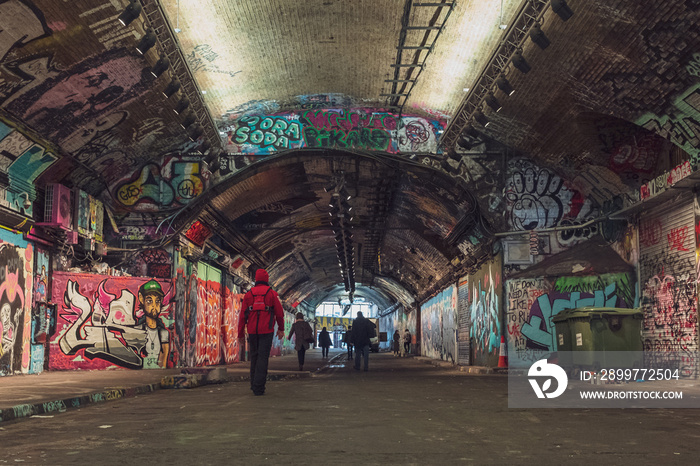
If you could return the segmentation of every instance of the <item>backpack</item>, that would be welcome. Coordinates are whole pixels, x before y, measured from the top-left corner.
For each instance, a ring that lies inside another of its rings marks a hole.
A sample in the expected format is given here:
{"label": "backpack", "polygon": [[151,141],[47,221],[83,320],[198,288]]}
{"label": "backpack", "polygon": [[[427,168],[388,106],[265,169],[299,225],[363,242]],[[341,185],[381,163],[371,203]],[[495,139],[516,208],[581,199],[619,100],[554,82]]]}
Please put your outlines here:
{"label": "backpack", "polygon": [[[260,313],[263,312],[268,312],[270,315],[270,327],[274,327],[274,313],[271,307],[266,305],[265,301],[267,294],[272,288],[268,287],[267,291],[263,294],[256,295],[251,289],[251,294],[253,297],[253,302],[245,311],[245,321],[247,325],[247,323],[251,312],[256,312],[258,317],[258,323],[259,325]],[[258,327],[256,324],[256,330]]]}

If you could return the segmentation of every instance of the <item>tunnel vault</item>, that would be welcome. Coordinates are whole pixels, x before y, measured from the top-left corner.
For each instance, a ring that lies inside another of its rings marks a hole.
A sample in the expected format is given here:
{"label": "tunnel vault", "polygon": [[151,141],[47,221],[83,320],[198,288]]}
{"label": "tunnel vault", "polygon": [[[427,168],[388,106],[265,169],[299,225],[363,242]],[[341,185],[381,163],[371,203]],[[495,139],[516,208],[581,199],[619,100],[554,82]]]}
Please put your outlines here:
{"label": "tunnel vault", "polygon": [[[179,221],[183,231],[196,224],[209,231],[207,242],[228,257],[240,256],[255,266],[267,268],[283,299],[289,304],[304,301],[313,306],[323,301],[353,292],[355,296],[368,295],[385,307],[398,302],[408,308],[479,261],[489,249],[490,242],[477,201],[461,181],[421,163],[381,153],[364,153],[335,150],[297,150],[265,158],[216,183],[183,211]],[[343,288],[344,279],[341,270],[354,263],[353,283]],[[341,189],[343,194],[340,218],[333,203]],[[345,265],[339,262],[340,255],[348,255]],[[338,236],[343,237],[342,247],[338,245]]]}

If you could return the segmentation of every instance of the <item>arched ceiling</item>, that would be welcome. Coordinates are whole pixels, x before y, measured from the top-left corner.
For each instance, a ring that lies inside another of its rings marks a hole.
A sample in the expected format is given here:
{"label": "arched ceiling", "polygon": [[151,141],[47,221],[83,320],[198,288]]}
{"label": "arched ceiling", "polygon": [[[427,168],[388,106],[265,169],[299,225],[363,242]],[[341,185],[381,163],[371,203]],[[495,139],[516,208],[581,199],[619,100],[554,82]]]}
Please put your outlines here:
{"label": "arched ceiling", "polygon": [[[342,292],[334,233],[324,221],[329,209],[324,183],[343,175],[358,213],[352,221],[357,296],[364,292],[383,305],[421,301],[459,273],[465,273],[491,252],[492,233],[585,221],[610,211],[609,205],[634,202],[640,186],[685,159],[696,165],[700,148],[700,32],[700,1],[668,0],[661,5],[633,0],[566,0],[574,15],[565,22],[552,11],[549,0],[496,0],[441,2],[414,0],[197,1],[141,0],[142,12],[126,28],[117,21],[128,0],[61,2],[50,0],[8,0],[0,3],[0,116],[4,128],[15,128],[23,137],[1,139],[0,150],[8,173],[6,201],[17,207],[23,190],[30,202],[40,201],[37,192],[23,186],[22,179],[41,190],[50,181],[81,189],[102,200],[119,228],[142,224],[180,231],[198,219],[213,229],[210,245],[231,256],[243,253],[252,264],[268,266],[289,305],[302,299],[311,305]],[[515,210],[524,197],[543,194],[528,184],[545,181],[566,191],[562,198],[576,203],[543,220]],[[38,170],[11,168],[26,147],[25,138],[54,155]],[[520,48],[531,69],[523,74],[497,52],[505,47]],[[240,129],[269,117],[282,126],[268,128],[274,142]],[[496,64],[516,91],[511,96],[498,89],[489,73]],[[543,50],[526,35],[535,18],[551,44]],[[151,27],[157,43],[142,56],[134,48]],[[498,113],[482,102],[487,90],[503,105]],[[170,66],[157,78],[150,71],[166,55]],[[486,127],[472,118],[478,108],[491,123]],[[181,88],[169,97],[163,94],[176,77]],[[469,122],[475,130],[454,145]],[[283,133],[298,121],[300,132]]]}

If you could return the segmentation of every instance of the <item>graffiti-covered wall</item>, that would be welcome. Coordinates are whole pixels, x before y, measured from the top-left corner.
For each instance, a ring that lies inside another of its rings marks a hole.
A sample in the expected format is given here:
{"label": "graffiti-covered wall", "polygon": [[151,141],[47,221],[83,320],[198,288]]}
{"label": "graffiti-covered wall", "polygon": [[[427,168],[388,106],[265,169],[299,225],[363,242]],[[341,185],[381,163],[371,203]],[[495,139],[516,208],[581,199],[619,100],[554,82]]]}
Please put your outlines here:
{"label": "graffiti-covered wall", "polygon": [[196,306],[197,330],[195,360],[196,366],[219,364],[221,357],[221,332],[223,309],[222,299],[223,295],[221,281],[222,276],[221,271],[201,262],[198,265],[197,308]]}
{"label": "graffiti-covered wall", "polygon": [[227,364],[238,362],[240,359],[240,351],[238,339],[238,325],[240,317],[243,294],[241,294],[238,286],[233,283],[233,278],[227,274],[224,292],[224,301],[223,322],[221,335],[222,339],[221,343],[223,352],[223,359],[222,363]]}
{"label": "graffiti-covered wall", "polygon": [[52,297],[58,303],[56,332],[50,340],[49,368],[54,370],[124,368],[134,369],[172,367],[171,336],[173,329],[173,312],[171,304],[174,296],[170,281],[161,281],[140,277],[117,277],[100,275],[54,272],[52,278]]}
{"label": "graffiti-covered wall", "polygon": [[12,374],[29,372],[31,353],[30,345],[31,335],[31,316],[33,264],[33,245],[27,242],[19,235],[0,229],[0,236],[0,376]]}
{"label": "graffiti-covered wall", "polygon": [[640,257],[639,261],[640,275],[641,306],[644,313],[643,334],[645,351],[670,352],[687,352],[691,355],[698,350],[698,321],[697,298],[698,268],[696,258],[696,233],[698,229],[697,216],[699,211],[696,199],[687,195],[674,201],[674,205],[641,217],[639,225]]}
{"label": "graffiti-covered wall", "polygon": [[227,149],[229,153],[264,155],[290,149],[307,148],[344,148],[383,151],[392,153],[411,152],[436,152],[439,137],[444,129],[444,123],[413,116],[401,116],[385,112],[378,112],[373,109],[309,109],[298,112],[267,115],[243,116],[231,124],[227,131],[228,138]]}
{"label": "graffiti-covered wall", "polygon": [[53,308],[47,305],[48,297],[48,285],[49,255],[48,251],[40,247],[36,247],[34,278],[31,309],[32,322],[31,323],[31,360],[29,373],[38,373],[42,371],[44,367],[46,343],[50,329],[50,323],[56,318],[53,314]]}
{"label": "graffiti-covered wall", "polygon": [[[34,185],[35,179],[53,164],[58,159],[49,149],[33,141],[20,131],[0,120],[0,172],[6,181],[0,183],[0,204],[14,211],[23,213],[28,216],[33,215],[32,203],[36,198],[36,191]],[[0,51],[4,45],[0,43]],[[26,208],[25,201],[29,201]]]}
{"label": "graffiti-covered wall", "polygon": [[294,314],[288,312],[284,312],[284,325],[285,337],[281,340],[275,336],[273,339],[273,345],[271,349],[271,356],[279,356],[293,352],[295,347],[293,345],[294,337],[291,341],[286,338],[290,331],[292,326],[295,321]]}
{"label": "graffiti-covered wall", "polygon": [[549,278],[532,278],[508,280],[506,284],[506,297],[507,307],[506,320],[509,367],[522,367],[527,366],[557,350],[556,332],[552,317],[564,310],[587,306],[629,308],[634,307],[636,292],[635,280],[631,273],[620,273],[589,276]]}
{"label": "graffiti-covered wall", "polygon": [[403,338],[407,329],[408,329],[411,335],[412,345],[415,345],[416,339],[416,318],[417,312],[406,313],[403,308],[399,308],[397,311],[387,316],[380,318],[380,328],[382,332],[386,332],[387,336],[387,342],[380,343],[382,349],[391,349],[392,336],[397,329],[402,338],[400,341],[400,347],[403,348]]}
{"label": "graffiti-covered wall", "polygon": [[159,211],[180,208],[190,202],[202,193],[206,187],[208,180],[202,172],[201,159],[183,156],[166,156],[157,163],[149,163],[132,172],[127,176],[115,182],[112,186],[113,196],[121,206],[132,210],[147,211]]}
{"label": "graffiti-covered wall", "polygon": [[[550,169],[537,166],[527,159],[516,159],[508,162],[508,176],[504,193],[506,201],[506,212],[509,228],[516,230],[539,230],[560,225],[572,226],[581,224],[596,217],[598,212],[590,199],[574,187],[572,183],[562,178]],[[555,248],[566,248],[594,236],[597,232],[597,227],[586,227],[588,228],[563,230],[557,233]]]}
{"label": "graffiti-covered wall", "polygon": [[451,285],[421,306],[421,354],[432,358],[455,362],[457,353],[456,348],[457,320],[457,285]]}
{"label": "graffiti-covered wall", "polygon": [[486,263],[473,275],[469,277],[469,285],[471,289],[469,296],[471,300],[470,309],[470,349],[472,353],[471,361],[473,365],[495,367],[498,362],[501,335],[502,291],[502,281],[501,277],[502,259],[500,255],[491,262]]}

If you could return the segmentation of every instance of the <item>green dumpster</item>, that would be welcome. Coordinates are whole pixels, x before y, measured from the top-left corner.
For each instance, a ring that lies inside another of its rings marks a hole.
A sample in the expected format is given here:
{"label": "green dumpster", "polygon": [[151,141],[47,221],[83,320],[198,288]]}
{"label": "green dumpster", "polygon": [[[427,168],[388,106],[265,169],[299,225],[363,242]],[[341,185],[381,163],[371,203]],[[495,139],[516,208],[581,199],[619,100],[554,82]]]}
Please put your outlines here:
{"label": "green dumpster", "polygon": [[560,364],[586,369],[640,367],[640,355],[643,350],[641,331],[643,312],[639,309],[588,307],[563,310],[552,318],[556,329]]}

